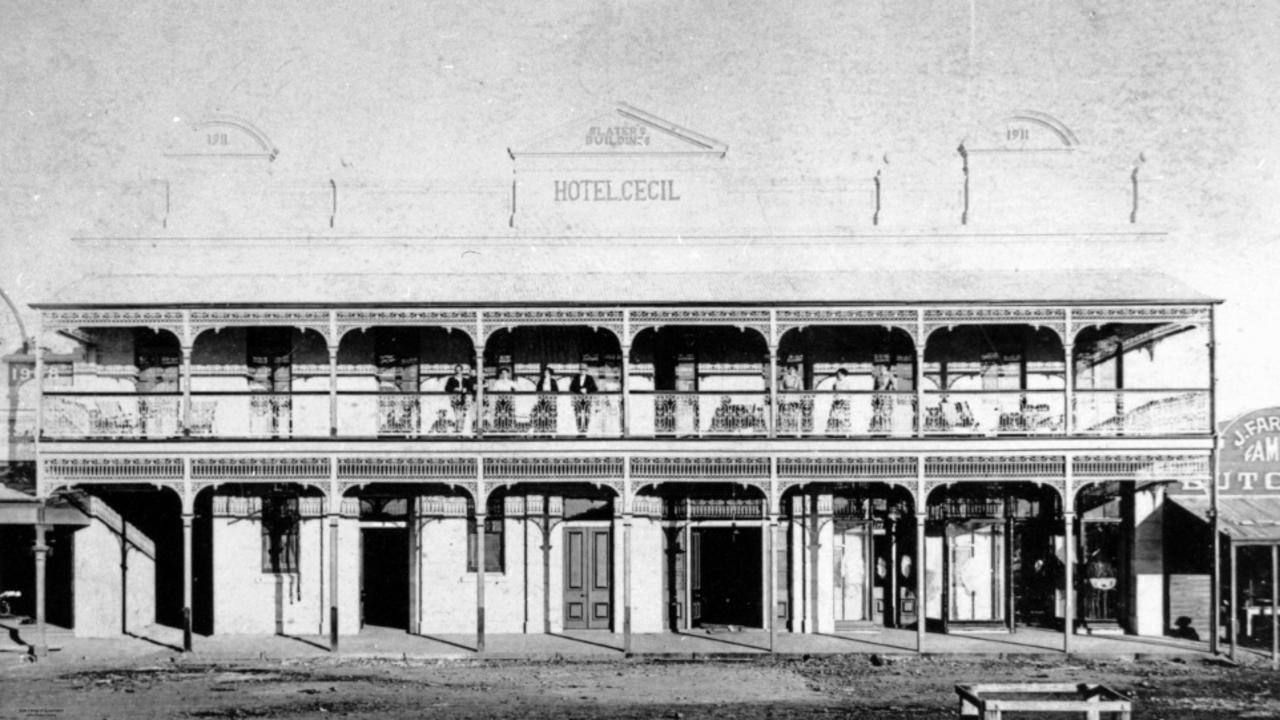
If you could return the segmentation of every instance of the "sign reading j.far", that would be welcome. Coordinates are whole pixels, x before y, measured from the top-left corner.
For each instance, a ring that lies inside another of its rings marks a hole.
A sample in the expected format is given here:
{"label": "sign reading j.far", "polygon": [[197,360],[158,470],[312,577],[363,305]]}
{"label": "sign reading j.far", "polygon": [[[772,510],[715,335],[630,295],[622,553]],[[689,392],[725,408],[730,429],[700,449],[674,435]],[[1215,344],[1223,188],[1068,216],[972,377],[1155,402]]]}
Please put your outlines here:
{"label": "sign reading j.far", "polygon": [[[1280,407],[1271,407],[1250,412],[1234,420],[1223,432],[1218,458],[1217,488],[1220,496],[1241,495],[1280,495]],[[1203,482],[1183,481],[1181,490],[1193,493],[1209,493]]]}

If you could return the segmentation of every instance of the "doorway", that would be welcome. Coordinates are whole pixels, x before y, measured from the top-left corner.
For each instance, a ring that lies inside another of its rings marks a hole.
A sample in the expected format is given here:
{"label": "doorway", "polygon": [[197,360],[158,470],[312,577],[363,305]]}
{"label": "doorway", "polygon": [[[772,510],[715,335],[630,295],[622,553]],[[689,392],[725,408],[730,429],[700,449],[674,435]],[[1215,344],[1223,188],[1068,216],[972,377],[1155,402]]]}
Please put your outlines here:
{"label": "doorway", "polygon": [[835,628],[838,632],[865,626],[871,622],[877,608],[873,605],[871,575],[868,571],[872,564],[872,553],[873,545],[870,524],[863,522],[836,522],[833,540],[833,551]]}
{"label": "doorway", "polygon": [[691,624],[695,627],[711,625],[732,625],[763,628],[762,577],[762,535],[759,527],[718,527],[714,528],[696,528],[691,531]]}
{"label": "doorway", "polygon": [[409,538],[407,528],[366,528],[361,530],[361,626],[371,625],[408,630],[409,616]]}
{"label": "doorway", "polygon": [[612,533],[608,526],[569,526],[565,527],[564,601],[563,624],[565,629],[610,629],[612,625]]}
{"label": "doorway", "polygon": [[1005,600],[1003,587],[1005,580],[1005,524],[1001,521],[970,520],[965,522],[948,523],[946,527],[946,584],[947,614],[945,619],[948,626],[955,624],[1003,624],[1005,616]]}

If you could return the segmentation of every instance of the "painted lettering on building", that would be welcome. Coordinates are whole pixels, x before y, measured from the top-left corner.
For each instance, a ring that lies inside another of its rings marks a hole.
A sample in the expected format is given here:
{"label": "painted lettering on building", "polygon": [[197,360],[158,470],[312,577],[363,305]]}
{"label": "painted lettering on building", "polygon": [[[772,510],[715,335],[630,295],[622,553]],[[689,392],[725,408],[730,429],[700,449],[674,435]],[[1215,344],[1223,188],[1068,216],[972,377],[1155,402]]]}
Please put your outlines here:
{"label": "painted lettering on building", "polygon": [[650,144],[651,138],[646,127],[639,125],[625,125],[621,126],[591,126],[586,134],[585,143],[588,147],[604,146],[609,147],[644,147]]}
{"label": "painted lettering on building", "polygon": [[672,202],[682,200],[676,189],[675,179],[630,179],[617,182],[605,179],[577,179],[573,180],[553,180],[554,201],[558,203],[567,202]]}
{"label": "painted lettering on building", "polygon": [[[1246,414],[1234,421],[1224,430],[1218,456],[1218,472],[1216,480],[1216,488],[1220,496],[1280,494],[1280,408],[1270,408]],[[1207,482],[1195,480],[1182,480],[1181,489],[1183,493],[1208,495],[1210,490]]]}

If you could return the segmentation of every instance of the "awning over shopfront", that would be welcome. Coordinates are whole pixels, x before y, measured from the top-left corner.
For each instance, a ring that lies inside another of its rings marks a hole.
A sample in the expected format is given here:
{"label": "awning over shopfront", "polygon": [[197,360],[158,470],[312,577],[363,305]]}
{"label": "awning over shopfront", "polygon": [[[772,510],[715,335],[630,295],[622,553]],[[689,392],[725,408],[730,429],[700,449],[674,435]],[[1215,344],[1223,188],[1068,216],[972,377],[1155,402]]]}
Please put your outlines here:
{"label": "awning over shopfront", "polygon": [[[39,505],[35,497],[0,485],[0,525],[36,525]],[[45,514],[45,525],[84,526],[89,525],[89,518],[76,507],[64,499],[55,498],[49,501]]]}
{"label": "awning over shopfront", "polygon": [[[1280,543],[1280,496],[1244,496],[1240,497],[1221,497],[1218,501],[1219,530],[1237,544],[1265,544]],[[1209,518],[1210,498],[1176,496],[1169,498],[1197,517],[1205,519]]]}

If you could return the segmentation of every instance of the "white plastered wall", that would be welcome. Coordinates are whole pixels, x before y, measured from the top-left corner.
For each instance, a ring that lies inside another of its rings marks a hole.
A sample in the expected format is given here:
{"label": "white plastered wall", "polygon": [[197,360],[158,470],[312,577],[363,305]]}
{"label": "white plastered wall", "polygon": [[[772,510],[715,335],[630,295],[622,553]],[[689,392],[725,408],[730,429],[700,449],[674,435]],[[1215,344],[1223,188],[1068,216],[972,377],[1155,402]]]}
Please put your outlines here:
{"label": "white plastered wall", "polygon": [[1169,623],[1165,617],[1165,586],[1163,552],[1163,488],[1158,485],[1133,493],[1133,541],[1131,559],[1132,592],[1130,606],[1132,614],[1129,619],[1130,631],[1139,635],[1162,636]]}
{"label": "white plastered wall", "polygon": [[[214,496],[213,565],[214,631],[218,634],[270,634],[276,632],[278,618],[286,634],[309,635],[328,635],[331,539],[328,520],[320,511],[308,512],[306,498],[298,535],[298,573],[277,574],[263,571],[259,498]],[[341,635],[353,634],[359,631],[360,540],[358,522],[345,513],[339,520],[338,552],[339,628]]]}
{"label": "white plastered wall", "polygon": [[155,549],[153,541],[124,520],[99,498],[88,497],[82,507],[90,519],[90,525],[73,533],[74,555],[74,634],[78,637],[106,637],[119,635],[123,632],[138,632],[155,623]]}

